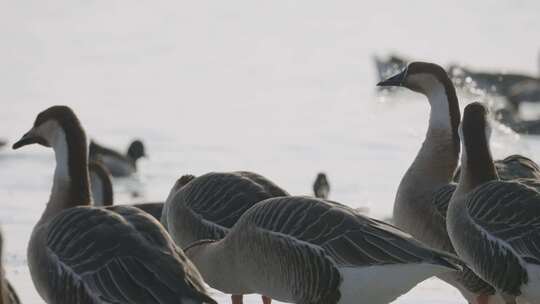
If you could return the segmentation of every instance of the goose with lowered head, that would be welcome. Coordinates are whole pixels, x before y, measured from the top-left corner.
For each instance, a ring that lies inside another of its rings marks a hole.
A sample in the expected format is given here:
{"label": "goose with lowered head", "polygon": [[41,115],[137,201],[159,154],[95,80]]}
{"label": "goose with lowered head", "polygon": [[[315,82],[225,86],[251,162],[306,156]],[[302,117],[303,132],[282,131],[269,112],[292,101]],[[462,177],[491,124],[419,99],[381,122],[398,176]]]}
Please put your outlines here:
{"label": "goose with lowered head", "polygon": [[328,304],[342,304],[365,303],[376,304],[389,303],[408,291],[420,282],[434,275],[459,269],[454,263],[458,260],[449,254],[437,252],[418,242],[408,235],[388,224],[363,216],[352,209],[338,203],[307,197],[285,197],[271,198],[256,204],[244,213],[222,240],[202,240],[191,245],[184,250],[209,284],[222,291],[235,294],[259,293],[284,302],[293,303]]}

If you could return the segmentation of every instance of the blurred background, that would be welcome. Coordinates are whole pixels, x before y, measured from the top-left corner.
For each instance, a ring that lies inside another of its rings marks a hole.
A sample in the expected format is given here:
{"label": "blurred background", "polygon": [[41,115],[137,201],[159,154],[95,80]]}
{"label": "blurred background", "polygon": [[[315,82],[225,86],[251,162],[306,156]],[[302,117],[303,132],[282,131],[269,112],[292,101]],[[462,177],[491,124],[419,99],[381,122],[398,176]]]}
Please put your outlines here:
{"label": "blurred background", "polygon": [[[133,1],[121,0],[51,1],[22,0],[0,2],[0,139],[12,143],[30,128],[37,113],[54,104],[67,104],[76,111],[90,138],[123,151],[134,137],[144,141],[149,158],[139,162],[139,173],[132,178],[115,179],[116,202],[163,200],[177,177],[188,173],[198,175],[211,171],[250,170],[263,174],[293,194],[309,194],[317,172],[326,171],[331,185],[331,198],[354,207],[368,207],[372,217],[384,218],[391,214],[395,191],[402,175],[416,154],[426,130],[429,107],[424,97],[401,90],[391,93],[377,92],[375,85],[379,78],[373,58],[397,54],[409,60],[431,61],[446,66],[454,64],[476,71],[509,72],[540,77],[540,1],[528,1],[333,1],[294,0],[280,1]],[[54,162],[52,151],[39,147],[30,147],[14,152],[7,146],[0,150],[0,220],[4,234],[6,271],[25,303],[42,303],[31,282],[26,264],[26,246],[31,230],[44,208],[50,192]],[[535,136],[517,134],[507,127],[496,124],[492,145],[497,158],[516,152],[540,161],[540,145]],[[464,303],[455,290],[432,278],[397,301],[403,303]],[[496,104],[502,98],[472,85],[459,93],[462,104],[474,101]],[[536,106],[531,103],[519,108],[519,115],[533,119],[537,117]],[[222,303],[229,303],[228,297],[217,292],[213,294]],[[247,303],[260,303],[260,297],[250,296]]]}

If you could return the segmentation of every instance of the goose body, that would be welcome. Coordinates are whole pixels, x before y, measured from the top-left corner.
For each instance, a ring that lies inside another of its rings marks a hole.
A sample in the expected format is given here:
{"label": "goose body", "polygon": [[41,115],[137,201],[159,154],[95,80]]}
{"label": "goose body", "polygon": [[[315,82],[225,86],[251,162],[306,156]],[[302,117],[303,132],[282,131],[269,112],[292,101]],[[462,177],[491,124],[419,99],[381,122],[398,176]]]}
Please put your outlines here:
{"label": "goose body", "polygon": [[123,154],[107,147],[100,145],[93,141],[90,142],[89,153],[90,160],[100,160],[114,177],[123,177],[131,175],[137,171],[137,160],[142,157],[146,156],[143,143],[139,140],[135,140],[130,145],[126,154]]}
{"label": "goose body", "polygon": [[280,197],[268,199],[257,204],[244,213],[227,235],[219,241],[204,241],[187,248],[186,253],[198,267],[210,285],[231,293],[260,293],[281,301],[293,303],[331,304],[342,303],[389,303],[412,288],[421,281],[436,274],[455,270],[454,258],[449,255],[436,252],[416,241],[408,235],[388,224],[364,216],[341,204],[309,197]]}
{"label": "goose body", "polygon": [[[403,86],[425,95],[428,99],[431,108],[429,125],[425,140],[415,159],[401,180],[396,196],[393,213],[393,220],[396,225],[413,236],[420,241],[434,248],[451,253],[455,252],[446,228],[446,212],[452,195],[456,187],[452,180],[457,167],[460,149],[460,142],[458,132],[460,117],[459,105],[454,86],[443,68],[435,64],[419,62],[413,62],[401,73],[381,83],[381,85]],[[502,296],[489,284],[476,275],[472,270],[465,266],[462,271],[439,275],[440,278],[457,288],[469,302],[481,304],[505,301]],[[537,175],[540,171],[534,162],[525,161],[522,156],[513,156],[500,162],[500,167],[510,178],[514,178],[513,174],[524,174],[524,176]]]}
{"label": "goose body", "polygon": [[206,294],[202,280],[197,270],[185,256],[181,249],[177,248],[160,224],[148,214],[136,208],[120,206],[105,208],[91,207],[86,140],[85,133],[76,116],[70,108],[63,106],[54,106],[39,114],[32,129],[13,145],[14,150],[26,145],[37,143],[55,149],[56,167],[51,195],[45,211],[33,230],[28,247],[28,262],[33,282],[40,296],[48,303],[60,304],[136,303],[217,303]]}
{"label": "goose body", "polygon": [[463,167],[459,183],[451,199],[447,215],[447,227],[451,241],[459,256],[481,277],[497,289],[501,294],[531,303],[540,303],[540,251],[537,245],[540,241],[540,193],[538,189],[538,180],[526,180],[500,181],[493,163],[489,147],[489,126],[486,120],[486,110],[481,104],[473,103],[466,107],[462,127],[464,152],[462,156]]}

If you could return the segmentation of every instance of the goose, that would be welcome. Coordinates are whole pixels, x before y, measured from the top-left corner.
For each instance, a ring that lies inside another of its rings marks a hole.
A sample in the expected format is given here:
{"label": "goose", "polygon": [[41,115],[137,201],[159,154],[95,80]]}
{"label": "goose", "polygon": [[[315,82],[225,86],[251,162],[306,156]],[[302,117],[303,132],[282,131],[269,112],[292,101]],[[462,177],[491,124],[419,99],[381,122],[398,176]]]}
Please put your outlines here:
{"label": "goose", "polygon": [[97,161],[89,161],[89,171],[91,190],[94,206],[112,206],[114,201],[113,196],[113,188],[111,179],[111,175],[108,170],[101,162]]}
{"label": "goose", "polygon": [[540,250],[538,246],[540,242],[540,194],[537,180],[523,180],[501,181],[494,166],[489,146],[490,127],[486,119],[486,110],[480,103],[472,103],[465,108],[463,121],[460,129],[463,149],[462,158],[462,170],[459,184],[452,196],[447,215],[447,228],[452,243],[458,255],[481,277],[508,298],[516,298],[518,303],[540,303]]}
{"label": "goose", "polygon": [[330,186],[328,182],[326,174],[321,172],[322,173],[318,173],[318,174],[315,181],[313,185],[314,196],[318,198],[320,198],[327,199],[330,191]]}
{"label": "goose", "polygon": [[85,132],[74,112],[68,106],[52,106],[39,114],[30,130],[12,146],[14,150],[30,144],[39,144],[54,149],[56,166],[51,194],[46,208],[33,230],[28,247],[28,262],[32,279],[37,291],[46,303],[96,304],[101,303],[217,303],[207,294],[199,273],[156,220],[146,213],[136,208],[119,206],[105,208],[91,206],[86,139]]}
{"label": "goose", "polygon": [[[428,129],[425,140],[415,159],[403,177],[399,185],[395,200],[393,214],[393,223],[399,228],[407,232],[420,241],[434,248],[451,253],[455,252],[446,230],[446,213],[451,195],[457,186],[451,182],[458,163],[460,144],[458,132],[460,120],[460,110],[455,88],[444,69],[437,64],[422,62],[411,62],[404,71],[380,83],[381,86],[402,86],[427,96],[431,109]],[[463,271],[443,274],[438,277],[457,288],[469,303],[484,304],[494,302],[504,302],[502,295],[498,294],[493,287],[478,277],[468,267],[464,267]]]}
{"label": "goose", "polygon": [[[166,227],[176,244],[183,248],[188,246],[195,242],[207,239],[220,239],[224,237],[245,211],[262,200],[273,197],[288,196],[287,192],[266,178],[256,173],[244,171],[226,173],[212,172],[200,176],[183,185],[178,181],[165,203],[161,222]],[[231,299],[233,304],[242,304],[242,294],[232,294]],[[263,303],[268,304],[272,301],[263,294]],[[215,288],[220,286],[209,284]],[[227,281],[231,278],[222,277]]]}
{"label": "goose", "polygon": [[19,298],[15,290],[11,284],[6,278],[2,262],[3,246],[3,236],[0,231],[0,276],[1,274],[0,281],[0,304],[17,304],[21,303]]}
{"label": "goose", "polygon": [[454,256],[436,251],[415,240],[409,235],[388,224],[362,215],[342,204],[312,197],[293,196],[272,198],[256,204],[243,214],[226,236],[220,240],[201,240],[187,247],[185,251],[211,286],[229,293],[260,293],[283,302],[307,304],[341,304],[364,303],[376,304],[389,303],[408,291],[420,282],[436,274],[456,270],[458,261]]}
{"label": "goose", "polygon": [[125,177],[137,172],[137,160],[146,156],[145,148],[141,140],[134,140],[130,145],[127,151],[126,156],[114,150],[98,144],[94,141],[90,141],[89,156],[91,160],[100,160],[107,168],[114,177]]}

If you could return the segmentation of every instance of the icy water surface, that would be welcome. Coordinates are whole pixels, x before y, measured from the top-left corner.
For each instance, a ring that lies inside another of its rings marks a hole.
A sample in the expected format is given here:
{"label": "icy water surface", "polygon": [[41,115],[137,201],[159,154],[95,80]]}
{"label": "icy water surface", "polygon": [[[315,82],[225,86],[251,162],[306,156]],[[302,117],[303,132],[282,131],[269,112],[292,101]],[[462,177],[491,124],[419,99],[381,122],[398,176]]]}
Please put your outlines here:
{"label": "icy water surface", "polygon": [[[115,181],[117,201],[132,201],[130,193],[139,192],[138,200],[159,200],[164,198],[176,177],[184,173],[201,174],[209,171],[252,170],[267,176],[293,194],[308,194],[317,171],[326,171],[332,187],[331,198],[354,207],[368,206],[375,217],[389,217],[397,184],[420,146],[427,125],[428,103],[420,96],[410,93],[382,99],[374,95],[375,71],[370,56],[392,50],[415,59],[434,61],[443,64],[457,61],[481,68],[514,70],[537,74],[540,26],[538,1],[410,1],[402,2],[384,1],[368,4],[361,1],[174,1],[150,2],[121,0],[101,1],[54,1],[23,0],[0,3],[0,106],[0,136],[13,142],[29,128],[38,112],[53,104],[69,104],[79,115],[89,136],[123,150],[134,136],[145,140],[150,158],[141,162],[139,175],[135,179]],[[52,151],[39,147],[28,147],[15,152],[8,149],[0,150],[0,221],[5,237],[5,260],[8,275],[25,303],[43,303],[33,288],[26,264],[26,246],[32,228],[42,212],[50,191],[54,161]],[[435,279],[430,279],[396,302],[401,303],[465,303],[454,289]],[[517,152],[540,160],[540,146],[536,139],[519,137],[500,128],[494,132],[493,149],[497,158]],[[222,303],[229,303],[228,297],[216,291],[213,295]],[[462,103],[485,98],[467,95],[461,97]],[[260,297],[247,296],[247,303],[260,303]]]}

